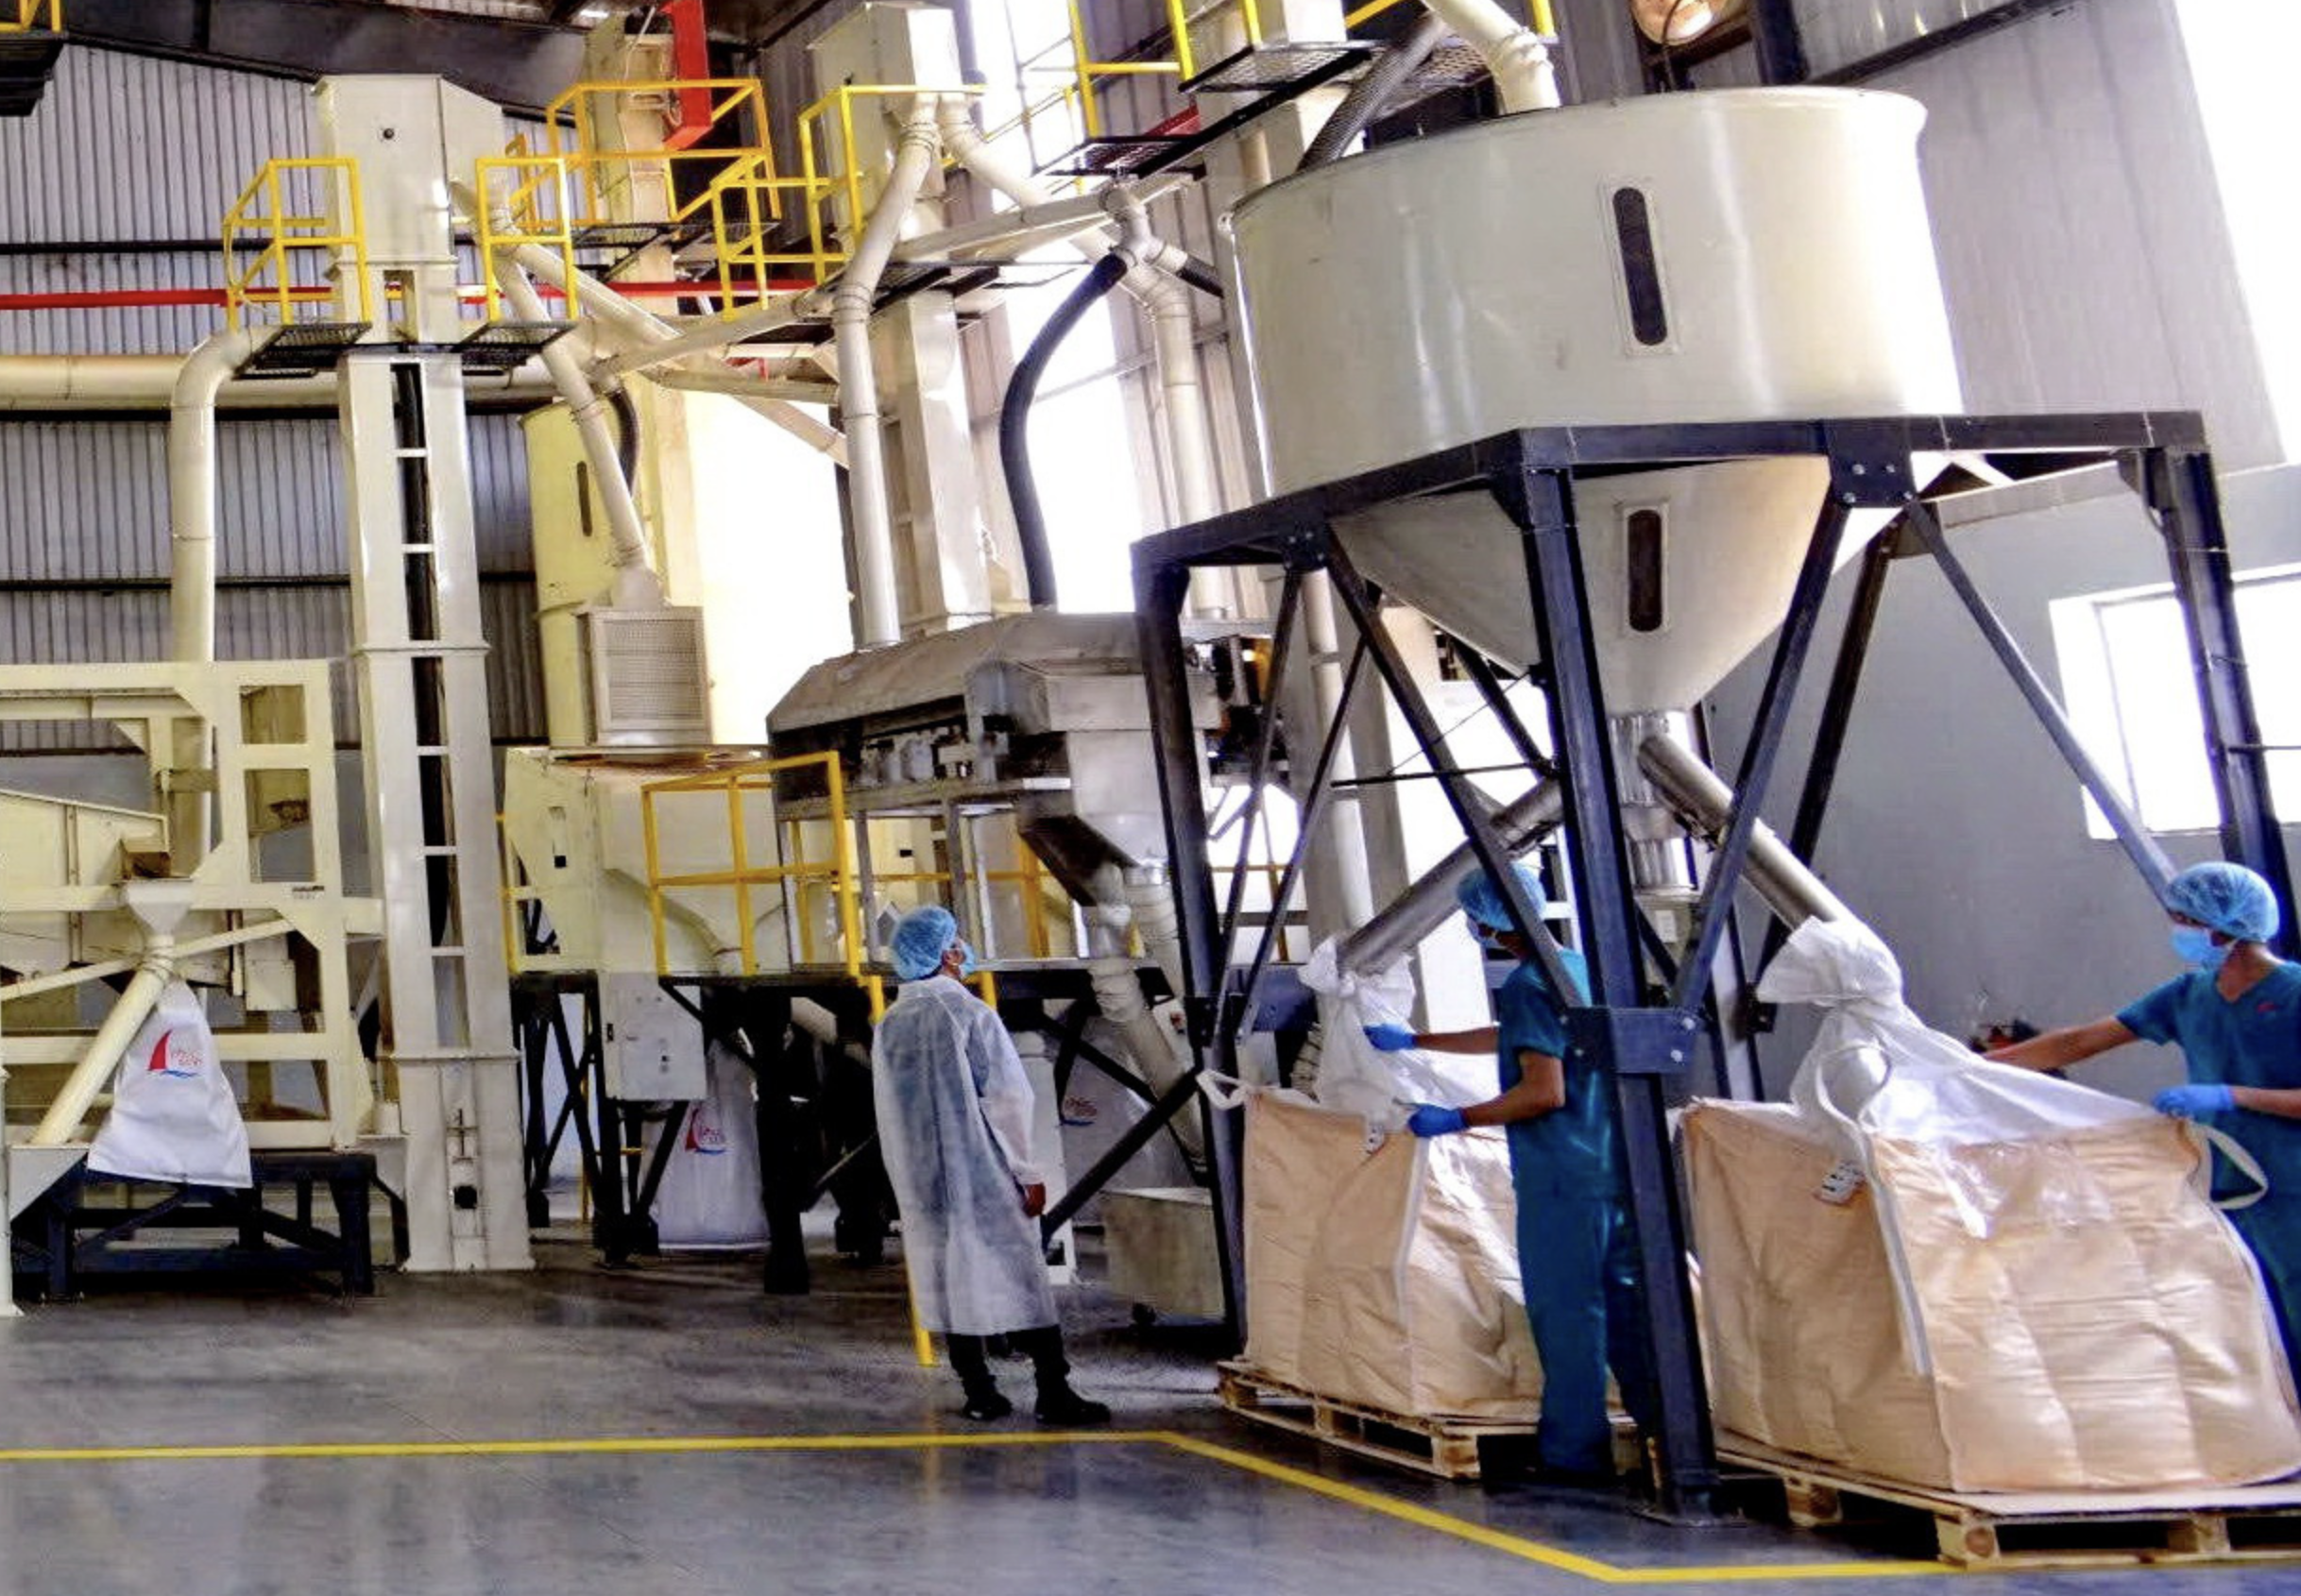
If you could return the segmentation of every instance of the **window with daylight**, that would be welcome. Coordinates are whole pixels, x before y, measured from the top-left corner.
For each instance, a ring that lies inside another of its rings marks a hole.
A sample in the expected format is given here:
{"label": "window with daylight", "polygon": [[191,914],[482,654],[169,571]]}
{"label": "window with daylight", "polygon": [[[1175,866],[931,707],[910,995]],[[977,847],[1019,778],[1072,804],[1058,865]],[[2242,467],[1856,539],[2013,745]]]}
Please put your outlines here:
{"label": "window with daylight", "polygon": [[[2155,586],[2057,600],[2050,608],[2067,709],[2087,748],[2126,793],[2149,829],[2159,832],[2211,831],[2219,821],[2183,619],[2170,586]],[[2301,746],[2301,697],[2282,688],[2301,678],[2301,565],[2241,573],[2236,578],[2238,620],[2264,742],[2274,748]],[[2301,753],[2269,755],[2272,795],[2280,818],[2301,818]],[[2105,817],[2088,796],[2085,801],[2089,834],[2103,840],[2113,836]]]}
{"label": "window with daylight", "polygon": [[[1029,433],[1032,477],[1047,522],[1061,607],[1069,611],[1122,611],[1133,607],[1129,545],[1151,527],[1111,306],[1131,303],[1116,294],[1073,328],[1041,378]],[[1059,87],[1069,81],[1070,13],[1066,0],[1009,0],[1003,5],[970,5],[963,13],[986,81],[979,111],[993,146],[1027,170],[1077,145],[1082,133],[1075,100]],[[1008,347],[1018,361],[1080,278],[1078,251],[1060,246],[1025,258],[1049,266],[1045,282],[1012,286],[1004,298]],[[996,429],[996,413],[976,424]],[[995,447],[978,456],[997,460]]]}

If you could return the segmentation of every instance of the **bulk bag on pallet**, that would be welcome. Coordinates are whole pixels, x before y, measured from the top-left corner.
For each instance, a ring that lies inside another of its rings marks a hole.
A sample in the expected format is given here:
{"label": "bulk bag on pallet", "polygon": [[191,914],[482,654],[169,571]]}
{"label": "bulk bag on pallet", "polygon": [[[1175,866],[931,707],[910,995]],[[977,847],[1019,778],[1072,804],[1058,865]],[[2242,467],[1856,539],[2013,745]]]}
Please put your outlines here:
{"label": "bulk bag on pallet", "polygon": [[1361,1115],[1326,1110],[1292,1094],[1262,1091],[1248,1098],[1244,1180],[1249,1362],[1260,1375],[1335,1400],[1407,1415],[1533,1422],[1542,1384],[1523,1305],[1513,1242],[1514,1208],[1507,1154],[1500,1133],[1477,1132],[1433,1140],[1371,1131]]}
{"label": "bulk bag on pallet", "polygon": [[1761,988],[1769,999],[1817,1003],[1829,1012],[1785,1105],[1698,1103],[1684,1123],[1715,1416],[1721,1433],[1900,1481],[1962,1490],[2130,1489],[2233,1485],[2301,1469],[2301,1425],[2264,1292],[2249,1251],[2202,1192],[2203,1150],[2192,1128],[2081,1086],[1985,1061],[1922,1025],[1901,1001],[1901,976],[1886,947],[1860,925],[1810,922],[1794,936]]}

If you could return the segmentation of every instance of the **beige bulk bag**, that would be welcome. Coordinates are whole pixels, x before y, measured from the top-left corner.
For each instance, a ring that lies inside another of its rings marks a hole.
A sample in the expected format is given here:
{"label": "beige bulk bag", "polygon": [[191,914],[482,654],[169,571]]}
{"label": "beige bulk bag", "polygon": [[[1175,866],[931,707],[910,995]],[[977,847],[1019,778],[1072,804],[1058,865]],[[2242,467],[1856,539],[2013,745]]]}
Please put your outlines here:
{"label": "beige bulk bag", "polygon": [[1831,1011],[1785,1105],[1698,1103],[1684,1124],[1716,1419],[1721,1433],[1914,1484],[1965,1490],[2139,1489],[2242,1484],[2301,1469],[2301,1425],[2265,1295],[2248,1250],[2202,1193],[2202,1150],[2190,1129],[2136,1105],[2073,1084],[1987,1063],[1920,1024],[1903,1004],[1892,954],[1859,924],[1810,922],[1793,937],[1763,988],[1770,998],[1818,1002]]}
{"label": "beige bulk bag", "polygon": [[1336,1400],[1402,1414],[1532,1422],[1542,1387],[1519,1283],[1514,1246],[1514,1205],[1506,1148],[1499,1133],[1477,1132],[1426,1141],[1403,1133],[1371,1134],[1363,1117],[1321,1108],[1290,1094],[1265,1091],[1248,1097],[1244,1180],[1249,1362],[1267,1377]]}

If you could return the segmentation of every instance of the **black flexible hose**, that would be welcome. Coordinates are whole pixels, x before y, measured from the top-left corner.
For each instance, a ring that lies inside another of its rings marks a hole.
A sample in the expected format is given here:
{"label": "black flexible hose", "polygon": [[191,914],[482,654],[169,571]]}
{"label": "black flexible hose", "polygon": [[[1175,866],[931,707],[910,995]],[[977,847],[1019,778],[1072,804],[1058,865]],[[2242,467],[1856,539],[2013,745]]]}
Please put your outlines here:
{"label": "black flexible hose", "polygon": [[1056,586],[1045,518],[1031,468],[1027,433],[1029,416],[1040,380],[1062,342],[1090,309],[1126,275],[1130,264],[1116,252],[1103,255],[1049,317],[1014,370],[1000,410],[998,439],[1000,459],[1015,525],[1029,600],[1033,608],[1052,608],[1056,602]]}
{"label": "black flexible hose", "polygon": [[1426,12],[1355,84],[1306,149],[1297,170],[1309,170],[1338,159],[1372,122],[1377,118],[1401,85],[1425,62],[1449,34],[1449,27],[1436,13]]}
{"label": "black flexible hose", "polygon": [[639,452],[639,428],[636,405],[627,388],[619,384],[609,389],[605,396],[617,422],[617,455],[625,482],[636,489]]}
{"label": "black flexible hose", "polygon": [[1213,266],[1208,263],[1195,256],[1188,256],[1181,266],[1176,269],[1175,276],[1186,285],[1218,300],[1224,298],[1224,288]]}

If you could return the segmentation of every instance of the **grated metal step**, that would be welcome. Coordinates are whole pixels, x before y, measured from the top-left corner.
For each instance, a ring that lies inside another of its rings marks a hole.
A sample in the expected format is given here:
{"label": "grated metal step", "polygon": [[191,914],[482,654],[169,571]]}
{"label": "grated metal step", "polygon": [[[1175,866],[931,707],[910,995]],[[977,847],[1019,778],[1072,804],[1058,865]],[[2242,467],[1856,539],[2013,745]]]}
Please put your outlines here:
{"label": "grated metal step", "polygon": [[1185,94],[1228,93],[1288,97],[1331,80],[1381,52],[1382,45],[1366,41],[1272,43],[1244,48],[1180,84]]}
{"label": "grated metal step", "polygon": [[1171,158],[1190,145],[1192,140],[1182,136],[1148,135],[1101,135],[1089,138],[1036,170],[1041,175],[1100,177],[1133,177],[1163,169]]}
{"label": "grated metal step", "polygon": [[371,323],[312,322],[281,324],[242,365],[236,375],[247,379],[301,378],[333,369],[340,357],[370,330]]}
{"label": "grated metal step", "polygon": [[500,373],[513,371],[534,354],[573,329],[574,323],[567,321],[540,322],[494,322],[480,327],[455,346],[467,372]]}

